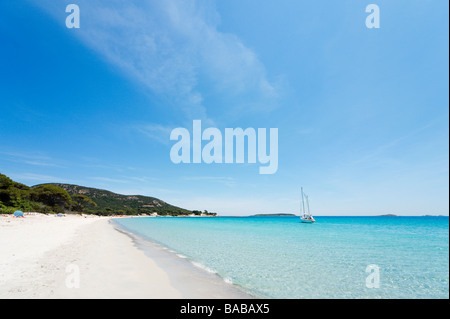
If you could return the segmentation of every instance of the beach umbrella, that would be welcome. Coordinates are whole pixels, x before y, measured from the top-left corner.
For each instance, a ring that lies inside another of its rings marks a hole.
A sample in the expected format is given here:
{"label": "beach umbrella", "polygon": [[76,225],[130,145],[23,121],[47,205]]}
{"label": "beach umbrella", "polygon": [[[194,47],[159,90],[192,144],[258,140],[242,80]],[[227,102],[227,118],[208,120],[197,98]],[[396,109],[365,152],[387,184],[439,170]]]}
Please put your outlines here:
{"label": "beach umbrella", "polygon": [[16,217],[24,217],[23,212],[21,211],[15,211],[13,215]]}

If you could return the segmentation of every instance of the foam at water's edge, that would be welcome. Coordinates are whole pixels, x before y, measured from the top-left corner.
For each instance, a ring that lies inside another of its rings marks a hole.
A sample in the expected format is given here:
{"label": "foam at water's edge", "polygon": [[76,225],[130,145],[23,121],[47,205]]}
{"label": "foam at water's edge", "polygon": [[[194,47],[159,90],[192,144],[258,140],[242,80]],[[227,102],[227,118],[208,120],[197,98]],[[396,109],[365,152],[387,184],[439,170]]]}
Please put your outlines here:
{"label": "foam at water's edge", "polygon": [[[297,218],[282,217],[226,218],[149,218],[115,218],[117,223],[144,240],[134,240],[163,269],[172,274],[173,286],[181,282],[189,293],[197,284],[205,283],[203,292],[218,291],[207,287],[211,281],[218,287],[241,287],[247,292],[262,298],[302,299],[347,298],[389,299],[408,298],[448,298],[448,218],[404,217],[400,218],[382,217],[323,217],[313,226],[300,223]],[[376,275],[380,274],[380,289],[369,289],[366,284],[372,266]],[[211,294],[216,299],[218,294]]]}
{"label": "foam at water's edge", "polygon": [[[231,278],[221,276],[214,270],[196,261],[191,260],[190,258],[169,248],[158,242],[130,231],[124,226],[113,219],[110,219],[110,224],[118,231],[130,237],[137,248],[142,250],[151,258],[165,269],[172,268],[176,273],[180,265],[190,272],[195,272],[196,275],[202,277],[202,281],[208,281],[215,282],[214,284],[217,288],[217,281],[221,282],[226,290],[231,290],[231,298],[259,298],[252,294],[239,285],[234,283]],[[179,280],[173,280],[174,286],[179,284]],[[168,274],[170,278],[171,273],[169,270]]]}
{"label": "foam at water's edge", "polygon": [[[217,272],[206,266],[198,262],[192,261],[191,261],[193,265],[208,272],[208,273],[217,274]],[[221,278],[224,280],[225,283],[227,281],[223,278]]]}

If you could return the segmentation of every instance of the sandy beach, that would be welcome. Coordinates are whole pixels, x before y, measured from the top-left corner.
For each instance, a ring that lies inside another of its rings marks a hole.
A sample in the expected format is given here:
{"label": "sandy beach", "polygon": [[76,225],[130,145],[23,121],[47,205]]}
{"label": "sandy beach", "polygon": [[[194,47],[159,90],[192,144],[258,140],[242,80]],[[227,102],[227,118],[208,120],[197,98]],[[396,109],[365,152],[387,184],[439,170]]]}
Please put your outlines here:
{"label": "sandy beach", "polygon": [[85,217],[68,215],[64,217],[38,214],[17,218],[0,214],[0,298],[170,298],[248,298],[249,296],[230,285],[221,284],[219,278],[209,278],[197,274],[185,265],[179,269],[173,266],[165,268],[155,258],[139,248],[133,238],[115,228],[108,217]]}

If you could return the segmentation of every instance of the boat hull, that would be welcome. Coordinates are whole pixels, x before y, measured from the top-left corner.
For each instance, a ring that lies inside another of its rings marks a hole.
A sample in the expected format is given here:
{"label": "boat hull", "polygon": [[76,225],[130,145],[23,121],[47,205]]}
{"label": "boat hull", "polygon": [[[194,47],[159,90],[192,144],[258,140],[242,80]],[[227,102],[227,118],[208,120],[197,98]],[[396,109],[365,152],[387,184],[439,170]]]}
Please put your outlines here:
{"label": "boat hull", "polygon": [[314,220],[308,219],[301,218],[301,222],[304,223],[313,223],[316,221],[313,219]]}

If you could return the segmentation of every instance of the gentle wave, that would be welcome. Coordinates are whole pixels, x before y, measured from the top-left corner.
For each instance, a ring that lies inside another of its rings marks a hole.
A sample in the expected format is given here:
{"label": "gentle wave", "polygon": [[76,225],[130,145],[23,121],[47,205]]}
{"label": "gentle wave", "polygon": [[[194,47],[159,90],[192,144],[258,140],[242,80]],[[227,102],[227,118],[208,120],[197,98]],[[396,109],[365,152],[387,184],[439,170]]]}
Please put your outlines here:
{"label": "gentle wave", "polygon": [[202,269],[208,272],[213,274],[217,274],[217,272],[210,268],[198,262],[192,261],[190,262],[197,267]]}
{"label": "gentle wave", "polygon": [[[406,217],[318,217],[315,225],[302,225],[297,218],[284,217],[256,218],[140,218],[120,219],[120,223],[133,232],[141,234],[168,248],[177,258],[186,260],[208,273],[217,275],[228,284],[237,283],[247,291],[259,297],[280,298],[449,298],[449,227],[448,218]],[[380,289],[370,289],[366,288],[367,270],[368,265],[376,265],[380,271]]]}

